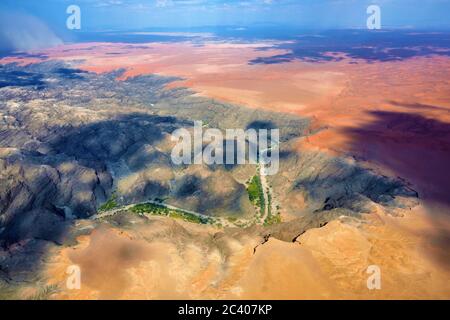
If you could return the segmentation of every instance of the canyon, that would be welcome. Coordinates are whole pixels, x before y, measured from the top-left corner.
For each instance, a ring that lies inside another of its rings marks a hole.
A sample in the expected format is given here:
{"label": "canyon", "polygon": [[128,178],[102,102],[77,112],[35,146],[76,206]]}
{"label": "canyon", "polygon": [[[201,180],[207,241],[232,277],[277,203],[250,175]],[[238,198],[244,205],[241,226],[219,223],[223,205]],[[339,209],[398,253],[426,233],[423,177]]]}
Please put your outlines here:
{"label": "canyon", "polygon": [[[450,298],[448,249],[450,226],[448,222],[450,139],[450,58],[436,53],[376,62],[344,54],[324,54],[319,62],[292,57],[276,63],[263,63],[291,55],[290,42],[265,41],[246,43],[206,41],[200,45],[188,42],[136,44],[114,43],[71,44],[28,54],[5,57],[0,60],[0,205],[0,288],[5,297],[79,299],[87,298],[106,299],[199,299],[299,299]],[[280,165],[278,173],[264,178],[264,201],[254,202],[247,191],[254,177],[260,175],[257,165],[174,165],[169,157],[172,149],[171,132],[181,128],[191,130],[195,120],[203,120],[210,128],[280,129]],[[138,213],[132,206],[151,200],[228,223],[194,223],[180,213],[157,214],[153,207]],[[70,290],[65,287],[67,267],[75,264],[82,268],[82,289]],[[368,290],[366,285],[368,265],[381,266],[382,290]],[[103,208],[106,215],[92,220]],[[267,220],[268,206],[274,219]]]}

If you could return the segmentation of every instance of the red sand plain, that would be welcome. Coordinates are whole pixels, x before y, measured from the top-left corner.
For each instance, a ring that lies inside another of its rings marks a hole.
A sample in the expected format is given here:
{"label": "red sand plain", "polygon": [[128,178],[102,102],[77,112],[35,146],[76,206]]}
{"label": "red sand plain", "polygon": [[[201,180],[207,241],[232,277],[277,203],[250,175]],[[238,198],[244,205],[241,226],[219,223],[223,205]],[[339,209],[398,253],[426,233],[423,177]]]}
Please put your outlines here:
{"label": "red sand plain", "polygon": [[[271,48],[272,42],[250,43],[234,43],[206,42],[201,46],[186,42],[176,43],[129,44],[93,43],[67,45],[39,52],[48,55],[47,59],[78,60],[77,66],[82,69],[95,72],[106,72],[122,68],[126,70],[120,79],[151,73],[170,76],[179,76],[185,80],[172,82],[168,87],[181,86],[190,87],[199,94],[253,108],[261,108],[279,112],[288,112],[313,118],[313,128],[322,130],[302,142],[299,148],[319,148],[328,152],[350,154],[373,163],[388,173],[398,175],[412,182],[423,196],[449,205],[450,175],[447,166],[450,160],[450,57],[420,57],[402,61],[370,63],[360,61],[356,64],[350,64],[348,59],[339,62],[311,63],[297,61],[275,64],[249,64],[252,59],[286,53],[286,51]],[[0,63],[17,62],[25,64],[37,62],[40,58],[3,58]]]}
{"label": "red sand plain", "polygon": [[[382,215],[377,224],[354,230],[337,223],[321,229],[307,231],[302,242],[316,260],[326,277],[344,283],[351,283],[351,278],[341,280],[340,264],[342,256],[369,251],[368,259],[397,271],[388,276],[391,291],[378,293],[374,297],[396,298],[433,297],[450,298],[449,284],[450,257],[448,249],[450,242],[448,219],[450,212],[450,88],[450,58],[437,56],[413,58],[404,61],[350,64],[349,58],[339,62],[309,63],[298,61],[276,64],[248,64],[251,59],[285,53],[281,50],[270,48],[271,42],[251,44],[209,43],[199,46],[187,42],[183,43],[137,45],[100,43],[69,45],[44,51],[48,59],[83,60],[76,65],[82,69],[97,72],[105,72],[120,68],[127,69],[120,79],[150,73],[181,77],[186,80],[174,82],[170,86],[187,86],[202,95],[254,108],[293,113],[313,118],[313,128],[321,130],[299,142],[299,149],[312,148],[340,155],[352,156],[387,174],[405,179],[420,193],[421,205],[411,212],[404,210],[405,218],[393,218]],[[245,297],[260,297],[249,294],[250,290],[261,283],[262,279],[242,278]],[[272,265],[263,259],[265,263],[255,260],[248,270],[259,270],[258,274],[271,271]],[[309,296],[300,285],[285,294],[291,298]],[[0,63],[14,62],[33,63],[41,59],[3,58]],[[303,276],[292,273],[281,280],[291,283],[292,277],[298,280]],[[355,270],[356,276],[361,277],[364,258]],[[306,274],[300,283],[310,283],[316,281]],[[290,248],[280,249],[287,244],[272,243],[278,250],[294,250]],[[342,248],[342,252],[336,252],[333,243]],[[350,266],[346,266],[348,277],[352,276]],[[423,294],[415,295],[416,289],[421,289]],[[342,235],[340,242],[335,242],[338,234]],[[331,239],[329,243],[317,239]],[[334,291],[324,285],[328,293]],[[356,297],[368,297],[364,293]],[[372,216],[368,221],[378,218]]]}

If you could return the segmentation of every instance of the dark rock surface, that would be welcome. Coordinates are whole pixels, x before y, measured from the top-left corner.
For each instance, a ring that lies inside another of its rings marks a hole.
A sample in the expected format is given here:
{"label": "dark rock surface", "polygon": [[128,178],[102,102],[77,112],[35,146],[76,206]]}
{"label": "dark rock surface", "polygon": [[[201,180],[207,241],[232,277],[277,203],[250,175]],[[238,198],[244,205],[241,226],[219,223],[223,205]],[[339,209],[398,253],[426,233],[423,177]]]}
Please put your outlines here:
{"label": "dark rock surface", "polygon": [[[288,115],[271,113],[243,108],[192,95],[188,89],[167,89],[163,86],[176,79],[156,76],[141,76],[123,81],[115,80],[121,71],[99,75],[80,71],[72,66],[57,62],[47,62],[23,67],[13,64],[0,67],[0,244],[6,250],[0,257],[0,279],[29,280],[30,274],[21,274],[23,270],[34,270],[45,253],[48,245],[72,243],[81,230],[74,227],[74,218],[86,218],[96,213],[99,207],[116,192],[119,204],[129,204],[163,197],[167,203],[213,216],[252,217],[256,212],[248,197],[244,183],[257,173],[255,165],[235,166],[175,166],[170,159],[171,146],[170,135],[177,128],[190,128],[195,120],[202,120],[209,128],[279,128],[281,137],[280,172],[268,179],[273,189],[273,198],[283,211],[297,219],[266,228],[259,226],[234,232],[248,232],[265,236],[270,235],[284,241],[292,241],[307,229],[321,226],[342,215],[355,216],[368,211],[373,204],[389,207],[413,206],[417,201],[418,194],[404,181],[380,175],[351,160],[333,157],[319,152],[296,150],[294,146],[308,131],[309,120]],[[25,243],[19,254],[9,254],[12,246],[19,243]]]}

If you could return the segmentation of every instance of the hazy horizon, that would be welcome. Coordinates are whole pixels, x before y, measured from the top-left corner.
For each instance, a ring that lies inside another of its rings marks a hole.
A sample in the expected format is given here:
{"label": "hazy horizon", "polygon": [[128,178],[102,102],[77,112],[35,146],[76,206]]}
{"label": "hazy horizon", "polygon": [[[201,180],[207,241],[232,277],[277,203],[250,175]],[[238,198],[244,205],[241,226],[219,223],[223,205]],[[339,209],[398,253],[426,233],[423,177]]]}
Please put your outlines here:
{"label": "hazy horizon", "polygon": [[45,0],[41,1],[5,0],[0,4],[0,9],[4,14],[13,13],[20,13],[34,16],[48,25],[56,33],[66,33],[66,10],[69,5],[76,5],[80,7],[82,15],[82,31],[94,31],[111,30],[120,31],[151,28],[175,28],[180,30],[200,27],[223,26],[253,27],[259,25],[269,25],[287,28],[306,29],[334,29],[365,28],[367,16],[366,11],[368,6],[374,4],[380,6],[382,15],[382,24],[384,28],[443,29],[447,31],[450,27],[450,21],[447,17],[450,7],[450,1],[446,0],[363,0],[359,1],[349,0],[306,0],[302,1],[282,0],[236,0],[228,1],[206,0],[79,0]]}

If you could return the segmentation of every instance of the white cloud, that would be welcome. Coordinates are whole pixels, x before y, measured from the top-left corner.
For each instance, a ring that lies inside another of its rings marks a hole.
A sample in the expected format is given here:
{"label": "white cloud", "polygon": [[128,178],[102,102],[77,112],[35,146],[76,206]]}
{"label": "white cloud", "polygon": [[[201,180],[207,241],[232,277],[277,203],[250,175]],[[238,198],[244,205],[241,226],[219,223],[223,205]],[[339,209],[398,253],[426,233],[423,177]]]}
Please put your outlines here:
{"label": "white cloud", "polygon": [[156,7],[166,7],[173,6],[173,1],[171,0],[156,0]]}
{"label": "white cloud", "polygon": [[107,1],[102,1],[93,5],[96,7],[105,7],[121,5],[123,4],[123,1],[119,0],[105,0]]}

